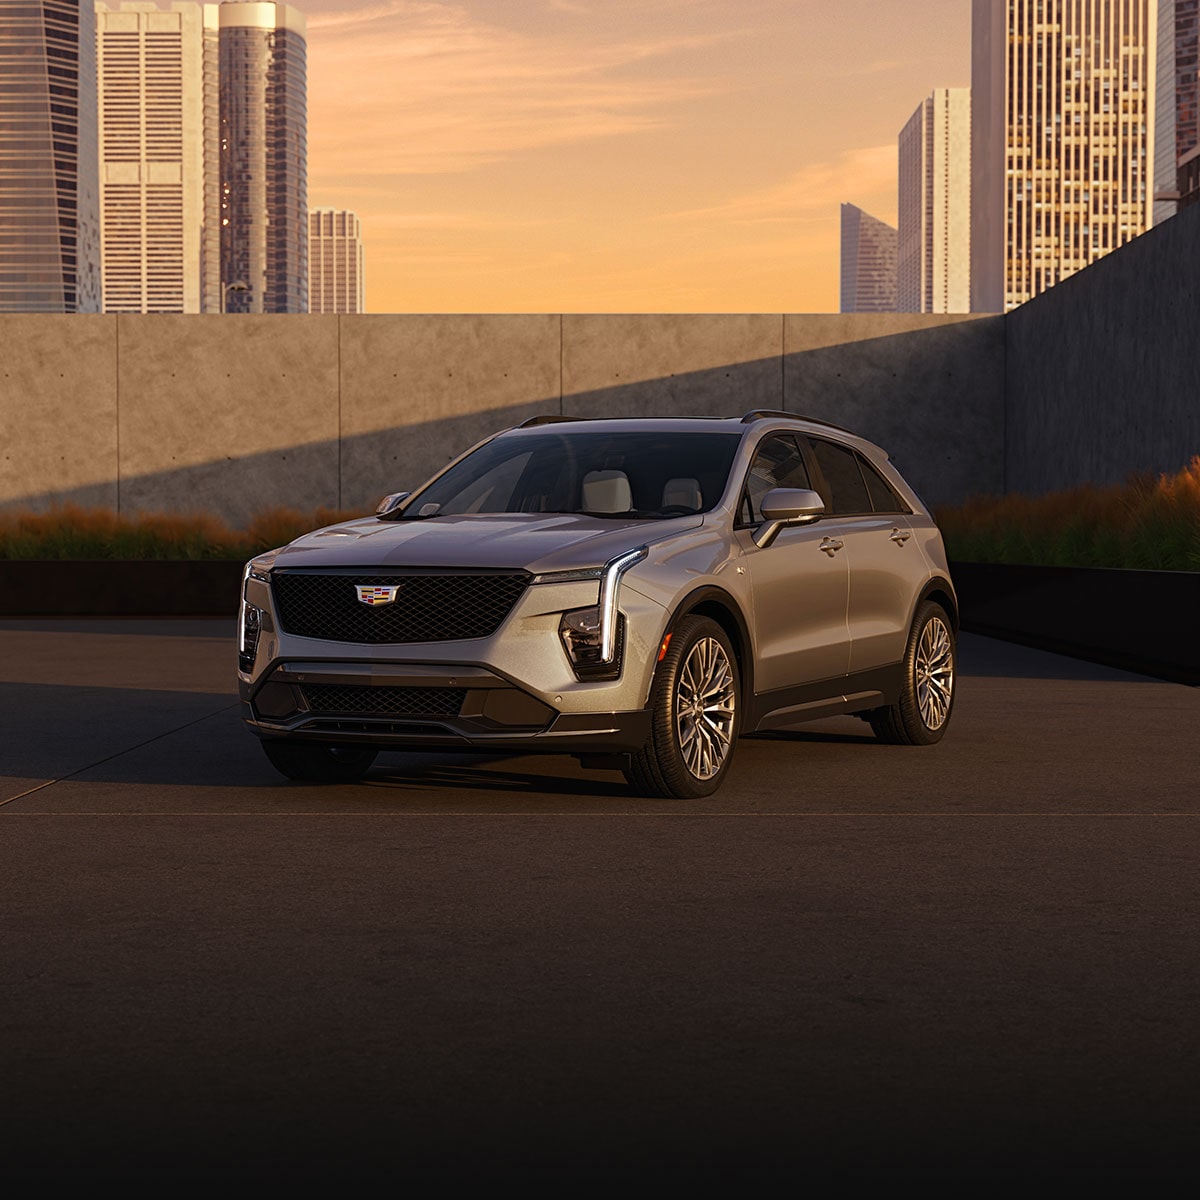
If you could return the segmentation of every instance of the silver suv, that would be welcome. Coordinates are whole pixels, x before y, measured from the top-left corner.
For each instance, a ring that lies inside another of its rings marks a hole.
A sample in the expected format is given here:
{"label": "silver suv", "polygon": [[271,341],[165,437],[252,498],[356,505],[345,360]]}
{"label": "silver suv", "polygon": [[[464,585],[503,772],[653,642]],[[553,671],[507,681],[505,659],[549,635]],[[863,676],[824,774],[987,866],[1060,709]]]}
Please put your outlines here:
{"label": "silver suv", "polygon": [[957,606],[941,537],[931,514],[878,447],[837,426],[780,412],[754,411],[740,418],[598,419],[534,418],[479,443],[415,492],[389,495],[371,517],[318,530],[246,564],[239,631],[239,681],[244,717],[276,769],[296,780],[346,781],[361,777],[382,749],[574,754],[586,767],[621,768],[636,791],[689,799],[714,792],[730,768],[739,735],[838,714],[859,714],[887,743],[928,744],[941,740],[951,716],[955,693]]}

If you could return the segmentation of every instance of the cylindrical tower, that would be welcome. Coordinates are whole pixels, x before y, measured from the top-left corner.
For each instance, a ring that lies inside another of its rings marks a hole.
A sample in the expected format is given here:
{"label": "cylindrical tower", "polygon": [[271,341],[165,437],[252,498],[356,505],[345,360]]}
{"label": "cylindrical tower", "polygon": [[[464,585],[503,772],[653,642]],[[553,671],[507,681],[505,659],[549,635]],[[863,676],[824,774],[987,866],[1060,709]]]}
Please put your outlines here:
{"label": "cylindrical tower", "polygon": [[308,311],[306,132],[306,48],[304,15],[288,4],[250,0],[226,0],[219,12],[221,167],[221,277],[225,312],[299,313]]}

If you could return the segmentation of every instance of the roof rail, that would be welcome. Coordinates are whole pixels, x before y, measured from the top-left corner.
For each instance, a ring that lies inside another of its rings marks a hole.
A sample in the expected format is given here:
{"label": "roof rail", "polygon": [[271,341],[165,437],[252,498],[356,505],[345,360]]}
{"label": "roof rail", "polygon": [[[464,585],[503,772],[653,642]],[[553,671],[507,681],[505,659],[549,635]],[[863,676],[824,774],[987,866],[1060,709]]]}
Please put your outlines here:
{"label": "roof rail", "polygon": [[794,418],[795,414],[790,413],[780,410],[756,409],[745,413],[741,420],[741,424],[749,423],[755,420],[774,417],[779,417]]}
{"label": "roof rail", "polygon": [[526,428],[555,423],[568,422],[587,419],[588,418],[560,415],[544,414],[531,417],[518,424],[515,428]]}
{"label": "roof rail", "polygon": [[822,426],[855,436],[862,436],[855,431],[826,420],[802,414],[778,410],[758,409],[746,413],[742,418],[742,423],[749,423],[758,419],[775,418],[780,417]]}

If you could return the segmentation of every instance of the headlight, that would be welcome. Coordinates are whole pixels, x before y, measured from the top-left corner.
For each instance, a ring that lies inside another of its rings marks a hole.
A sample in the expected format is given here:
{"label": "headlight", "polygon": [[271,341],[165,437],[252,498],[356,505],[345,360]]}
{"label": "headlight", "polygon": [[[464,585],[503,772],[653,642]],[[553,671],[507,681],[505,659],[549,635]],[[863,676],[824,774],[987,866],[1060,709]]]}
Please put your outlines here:
{"label": "headlight", "polygon": [[252,671],[256,656],[261,627],[262,611],[254,605],[243,602],[239,636],[239,667],[241,671],[248,674]]}
{"label": "headlight", "polygon": [[238,643],[239,669],[247,674],[253,669],[262,623],[262,610],[247,601],[246,594],[250,579],[265,583],[270,579],[266,571],[254,568],[249,562],[244,569],[240,600],[238,624]]}
{"label": "headlight", "polygon": [[559,572],[537,577],[535,581],[566,581],[563,576],[579,579],[596,578],[600,580],[598,605],[565,613],[560,623],[560,637],[576,675],[581,679],[614,678],[620,674],[623,643],[624,620],[619,611],[619,587],[623,573],[647,555],[648,549],[644,546],[615,557],[602,568],[593,568],[577,572]]}
{"label": "headlight", "polygon": [[564,613],[560,621],[559,634],[576,676],[582,680],[617,678],[621,670],[624,644],[625,619],[623,615],[617,614],[615,642],[613,652],[607,660],[603,657],[601,612],[598,606]]}

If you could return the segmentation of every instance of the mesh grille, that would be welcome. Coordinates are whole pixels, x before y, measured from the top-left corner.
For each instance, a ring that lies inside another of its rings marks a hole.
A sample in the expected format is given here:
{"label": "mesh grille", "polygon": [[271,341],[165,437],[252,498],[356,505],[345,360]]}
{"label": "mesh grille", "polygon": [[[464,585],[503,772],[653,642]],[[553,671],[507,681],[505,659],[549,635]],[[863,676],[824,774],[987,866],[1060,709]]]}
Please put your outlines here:
{"label": "mesh grille", "polygon": [[459,715],[466,695],[466,689],[343,685],[306,685],[302,689],[309,711],[320,713],[391,717],[401,716],[426,717],[451,717]]}
{"label": "mesh grille", "polygon": [[[528,584],[528,573],[338,574],[281,571],[273,575],[272,583],[281,629],[299,636],[364,644],[434,642],[485,637],[491,635],[505,619]],[[356,586],[399,586],[399,591],[393,604],[370,606],[358,601]]]}

